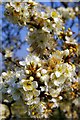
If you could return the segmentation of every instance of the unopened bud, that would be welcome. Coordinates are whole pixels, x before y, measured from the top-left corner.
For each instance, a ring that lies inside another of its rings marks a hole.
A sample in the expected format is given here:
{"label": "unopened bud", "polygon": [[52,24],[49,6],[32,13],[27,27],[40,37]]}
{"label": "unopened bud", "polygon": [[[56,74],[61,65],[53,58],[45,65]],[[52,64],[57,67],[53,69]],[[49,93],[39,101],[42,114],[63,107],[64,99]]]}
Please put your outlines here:
{"label": "unopened bud", "polygon": [[41,67],[41,63],[38,63],[38,67]]}
{"label": "unopened bud", "polygon": [[70,30],[69,35],[70,36],[72,36],[72,32]]}
{"label": "unopened bud", "polygon": [[36,75],[36,77],[40,78],[41,76],[40,72],[37,72]]}
{"label": "unopened bud", "polygon": [[30,31],[33,32],[33,28],[30,28]]}
{"label": "unopened bud", "polygon": [[32,81],[34,80],[34,77],[32,76],[31,75],[29,79]]}
{"label": "unopened bud", "polygon": [[29,74],[30,73],[29,70],[24,71],[27,73],[25,74]]}
{"label": "unopened bud", "polygon": [[65,30],[65,27],[62,27],[62,30]]}
{"label": "unopened bud", "polygon": [[64,98],[61,96],[59,96],[59,99],[62,100]]}

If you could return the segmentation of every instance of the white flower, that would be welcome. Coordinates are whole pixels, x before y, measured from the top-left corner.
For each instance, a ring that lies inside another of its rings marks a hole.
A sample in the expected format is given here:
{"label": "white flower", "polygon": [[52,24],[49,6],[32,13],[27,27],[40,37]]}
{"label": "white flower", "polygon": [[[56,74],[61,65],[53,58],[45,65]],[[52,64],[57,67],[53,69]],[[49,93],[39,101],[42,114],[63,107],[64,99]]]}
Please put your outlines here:
{"label": "white flower", "polygon": [[47,86],[49,79],[49,75],[46,74],[40,77],[41,82],[44,82],[46,86]]}
{"label": "white flower", "polygon": [[27,105],[38,104],[40,102],[40,98],[38,96],[40,95],[40,91],[35,89],[33,91],[29,92],[27,91],[25,99],[27,101]]}
{"label": "white flower", "polygon": [[[47,46],[51,43],[47,42],[51,39],[52,39],[52,36],[48,33],[40,29],[39,30],[35,30],[32,32],[30,32],[27,38],[29,44],[32,46],[33,50],[36,50],[37,49],[38,50],[39,48],[43,50],[45,47],[46,49],[46,45]],[[43,29],[43,28],[42,27],[42,29]],[[35,49],[35,48],[36,48],[36,49]],[[37,52],[37,51],[36,51],[36,52]]]}
{"label": "white flower", "polygon": [[28,101],[32,99],[33,97],[33,96],[32,92],[27,91],[25,96],[24,97],[25,101]]}
{"label": "white flower", "polygon": [[54,84],[57,86],[62,85],[64,82],[69,80],[72,81],[74,80],[74,76],[76,76],[75,70],[75,66],[73,64],[71,65],[67,63],[63,63],[55,66],[57,67],[55,68],[56,70],[55,71],[56,79],[54,76]]}
{"label": "white flower", "polygon": [[54,84],[55,86],[59,86],[63,84],[64,84],[65,80],[66,82],[66,76],[65,78],[63,74],[62,76],[61,76],[58,78],[54,80]]}
{"label": "white flower", "polygon": [[10,5],[15,8],[16,11],[19,12],[21,8],[21,2],[19,0],[16,2],[10,2]]}
{"label": "white flower", "polygon": [[56,50],[55,53],[54,51],[52,55],[49,55],[51,56],[49,57],[54,59],[54,62],[61,61],[63,57],[63,51]]}
{"label": "white flower", "polygon": [[32,62],[36,64],[38,64],[40,61],[39,57],[34,55],[28,55],[25,60],[26,64],[29,65],[31,61]]}
{"label": "white flower", "polygon": [[40,98],[39,97],[36,97],[35,99],[34,97],[33,104],[38,104],[40,102]]}
{"label": "white flower", "polygon": [[66,39],[65,43],[69,44],[73,44],[77,45],[77,40],[72,38],[73,37],[70,37],[66,36],[65,39]]}
{"label": "white flower", "polygon": [[69,54],[69,50],[67,49],[63,51],[63,55],[68,56]]}
{"label": "white flower", "polygon": [[61,90],[61,88],[57,88],[57,89],[50,88],[49,91],[49,92],[52,97],[56,97],[60,94]]}
{"label": "white flower", "polygon": [[28,79],[22,79],[20,83],[23,87],[24,91],[33,90],[33,89],[38,87],[38,85],[37,81],[35,81]]}
{"label": "white flower", "polygon": [[35,65],[39,64],[40,62],[40,58],[39,57],[35,55],[30,54],[26,56],[28,57],[25,58],[25,61],[20,61],[19,64],[26,67],[26,65],[30,65],[31,63]]}
{"label": "white flower", "polygon": [[37,95],[37,98],[40,94],[40,91],[36,89],[34,89],[33,92],[34,97],[36,97]]}

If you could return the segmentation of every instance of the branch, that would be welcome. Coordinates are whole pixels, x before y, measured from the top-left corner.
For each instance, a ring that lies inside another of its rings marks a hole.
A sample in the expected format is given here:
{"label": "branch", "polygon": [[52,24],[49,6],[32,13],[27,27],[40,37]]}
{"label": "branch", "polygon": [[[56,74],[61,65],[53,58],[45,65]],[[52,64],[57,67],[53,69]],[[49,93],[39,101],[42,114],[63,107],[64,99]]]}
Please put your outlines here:
{"label": "branch", "polygon": [[51,5],[52,9],[54,4],[53,2],[54,1],[50,0]]}
{"label": "branch", "polygon": [[64,7],[67,8],[68,7],[67,3],[63,2],[61,2]]}

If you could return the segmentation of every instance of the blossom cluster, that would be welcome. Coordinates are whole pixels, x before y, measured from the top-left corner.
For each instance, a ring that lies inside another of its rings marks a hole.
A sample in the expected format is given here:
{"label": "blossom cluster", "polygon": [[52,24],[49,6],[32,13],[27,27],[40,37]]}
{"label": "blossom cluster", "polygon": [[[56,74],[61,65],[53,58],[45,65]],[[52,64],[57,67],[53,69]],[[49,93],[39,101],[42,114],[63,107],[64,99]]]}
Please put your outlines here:
{"label": "blossom cluster", "polygon": [[44,9],[44,7],[43,7],[39,4],[37,4],[37,3],[33,1],[23,2],[12,2],[14,1],[11,2],[6,4],[5,9],[6,7],[6,13],[5,13],[7,18],[11,18],[9,19],[13,21],[13,23],[16,23],[20,25],[24,26],[28,24],[32,25],[31,24],[35,27],[35,26],[39,28],[39,27],[46,32],[50,32],[54,31],[57,32],[57,30],[60,30],[63,24],[63,22],[61,18],[61,15],[54,9],[48,8]]}
{"label": "blossom cluster", "polygon": [[[37,53],[38,54],[42,55],[42,52],[40,51],[44,51],[46,47],[52,48],[51,45],[53,46],[55,42],[53,38],[53,36],[59,34],[60,30],[62,29],[63,23],[61,15],[54,9],[52,9],[48,7],[42,7],[42,5],[40,5],[40,4],[33,1],[23,2],[12,2],[14,1],[10,2],[5,5],[6,11],[5,10],[5,15],[7,18],[8,19],[15,24],[17,24],[21,26],[28,26],[29,30],[28,38],[26,38],[31,48],[30,51],[33,51]],[[36,47],[36,51],[35,49]]]}
{"label": "blossom cluster", "polygon": [[[64,63],[62,59],[65,55],[67,57],[69,54],[69,50],[64,50],[66,51],[58,51],[54,52],[51,56],[47,61],[43,60],[41,60],[38,56],[34,55],[28,55],[25,59],[25,61],[21,61],[18,63],[22,66],[23,70],[22,69],[18,71],[14,72],[12,71],[5,73],[7,72],[3,72],[2,75],[2,81],[4,80],[6,81],[2,82],[2,92],[6,93],[11,94],[14,100],[19,100],[21,96],[22,97],[24,102],[28,106],[29,110],[28,112],[31,117],[38,118],[47,118],[51,113],[54,108],[58,108],[59,107],[61,102],[63,102],[64,105],[64,101],[67,97],[68,101],[72,100],[72,101],[76,99],[79,96],[75,96],[77,95],[76,92],[78,92],[78,85],[79,85],[77,76],[75,70],[75,65],[67,63]],[[4,88],[5,86],[5,90]],[[65,94],[66,92],[66,96]]]}
{"label": "blossom cluster", "polygon": [[76,15],[75,11],[77,12],[79,11],[78,7],[75,8],[75,10],[74,9],[70,7],[67,8],[61,7],[57,9],[58,11],[59,12],[60,12],[63,17],[63,18],[67,19],[71,18],[74,19],[75,17],[75,13]]}

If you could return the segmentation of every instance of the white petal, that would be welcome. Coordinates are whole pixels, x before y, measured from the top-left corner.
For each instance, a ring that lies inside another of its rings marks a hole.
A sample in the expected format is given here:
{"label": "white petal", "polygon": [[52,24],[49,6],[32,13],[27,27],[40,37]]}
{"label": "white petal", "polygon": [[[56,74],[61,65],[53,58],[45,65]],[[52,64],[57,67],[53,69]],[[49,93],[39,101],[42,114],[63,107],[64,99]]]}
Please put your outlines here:
{"label": "white petal", "polygon": [[6,76],[7,74],[8,73],[4,72],[3,71],[2,76]]}
{"label": "white petal", "polygon": [[45,87],[41,86],[40,89],[41,87],[41,91],[45,91]]}
{"label": "white petal", "polygon": [[26,64],[26,62],[24,61],[20,61],[19,64],[23,66],[27,65]]}
{"label": "white petal", "polygon": [[38,104],[40,102],[40,98],[38,97],[34,99],[34,104]]}
{"label": "white petal", "polygon": [[38,90],[34,90],[33,92],[34,96],[39,96],[40,95],[40,91]]}
{"label": "white petal", "polygon": [[41,72],[41,74],[46,74],[47,72],[47,70],[46,69],[42,69]]}
{"label": "white petal", "polygon": [[49,75],[45,75],[41,76],[40,80],[43,82],[44,81],[45,82],[46,81],[47,83],[49,79]]}
{"label": "white petal", "polygon": [[32,82],[33,88],[37,88],[38,87],[38,83],[35,81]]}
{"label": "white petal", "polygon": [[67,56],[69,55],[69,51],[70,50],[66,49],[63,54]]}
{"label": "white petal", "polygon": [[58,71],[56,71],[55,74],[57,78],[61,76],[61,73]]}
{"label": "white petal", "polygon": [[61,88],[57,88],[59,89],[54,90],[56,89],[50,89],[49,91],[52,96],[53,97],[57,97],[59,94],[61,90]]}
{"label": "white petal", "polygon": [[25,99],[26,100],[28,101],[32,99],[33,98],[33,94],[31,93],[27,93]]}

